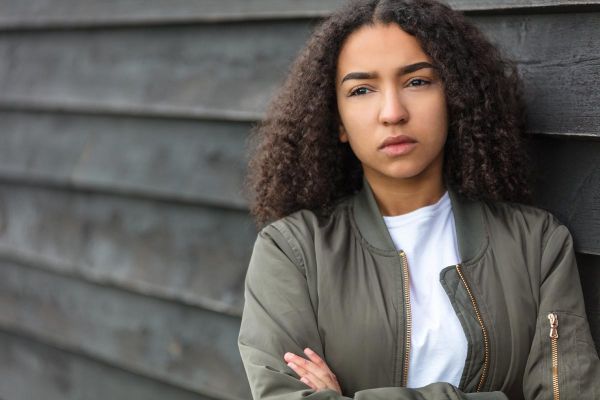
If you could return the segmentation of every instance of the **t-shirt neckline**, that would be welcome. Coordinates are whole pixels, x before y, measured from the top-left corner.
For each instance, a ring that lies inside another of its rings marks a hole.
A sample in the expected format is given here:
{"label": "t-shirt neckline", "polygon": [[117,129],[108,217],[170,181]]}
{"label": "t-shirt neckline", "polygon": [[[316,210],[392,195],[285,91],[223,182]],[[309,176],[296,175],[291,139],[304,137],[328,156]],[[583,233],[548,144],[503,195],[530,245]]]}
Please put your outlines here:
{"label": "t-shirt neckline", "polygon": [[428,219],[451,206],[448,191],[446,191],[436,203],[422,207],[404,214],[393,216],[383,216],[383,220],[388,228],[403,226],[407,224],[412,223],[418,220]]}

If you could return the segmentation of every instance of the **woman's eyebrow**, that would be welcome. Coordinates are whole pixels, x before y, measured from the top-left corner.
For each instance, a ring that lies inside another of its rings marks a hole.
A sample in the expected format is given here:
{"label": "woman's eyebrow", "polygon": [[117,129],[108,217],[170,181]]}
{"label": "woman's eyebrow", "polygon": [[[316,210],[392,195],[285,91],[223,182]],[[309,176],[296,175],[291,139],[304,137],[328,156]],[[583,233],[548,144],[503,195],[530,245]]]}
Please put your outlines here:
{"label": "woman's eyebrow", "polygon": [[[436,67],[428,62],[419,62],[412,64],[408,65],[398,68],[398,75],[401,76],[406,74],[411,73],[424,68],[430,68],[435,69]],[[356,80],[373,79],[378,77],[378,74],[375,72],[350,72],[341,80],[340,84],[341,84],[348,80]]]}

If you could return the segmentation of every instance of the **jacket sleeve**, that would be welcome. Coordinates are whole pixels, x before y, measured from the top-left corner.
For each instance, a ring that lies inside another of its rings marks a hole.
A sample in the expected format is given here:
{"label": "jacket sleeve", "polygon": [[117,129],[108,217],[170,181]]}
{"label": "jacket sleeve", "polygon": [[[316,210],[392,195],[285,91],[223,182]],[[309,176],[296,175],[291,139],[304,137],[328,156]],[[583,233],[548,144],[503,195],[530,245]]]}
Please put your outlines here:
{"label": "jacket sleeve", "polygon": [[303,349],[309,347],[323,356],[322,346],[307,283],[306,274],[299,248],[290,243],[278,229],[271,225],[260,232],[255,243],[245,282],[245,302],[238,341],[238,345],[254,400],[295,400],[304,398],[318,400],[405,400],[458,399],[487,400],[506,399],[505,395],[499,392],[464,394],[448,383],[435,383],[419,389],[413,389],[398,387],[383,387],[359,391],[347,397],[330,390],[316,392],[299,380],[295,372],[288,367],[283,359],[284,353],[289,351],[299,355],[303,355]]}
{"label": "jacket sleeve", "polygon": [[[529,400],[554,399],[559,398],[589,400],[600,398],[600,364],[586,317],[583,296],[574,251],[572,238],[565,226],[555,223],[546,238],[543,248],[541,263],[541,283],[539,297],[539,306],[535,333],[527,363],[523,381],[525,398]],[[555,344],[550,336],[551,328],[549,316],[552,312],[557,318]],[[559,366],[553,372],[553,365]],[[553,345],[556,351],[553,358]],[[557,397],[554,390],[558,391]]]}

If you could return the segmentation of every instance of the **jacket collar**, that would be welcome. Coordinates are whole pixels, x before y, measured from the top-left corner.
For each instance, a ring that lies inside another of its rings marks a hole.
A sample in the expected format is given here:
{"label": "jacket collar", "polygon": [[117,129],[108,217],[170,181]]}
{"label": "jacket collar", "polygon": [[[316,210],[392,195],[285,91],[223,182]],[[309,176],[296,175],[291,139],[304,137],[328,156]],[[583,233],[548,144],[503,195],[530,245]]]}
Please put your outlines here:
{"label": "jacket collar", "polygon": [[[454,216],[459,250],[462,262],[467,263],[481,254],[488,242],[487,231],[484,224],[482,207],[480,201],[471,201],[460,196],[450,187],[448,190]],[[363,185],[361,190],[354,196],[352,208],[356,224],[363,238],[373,247],[381,251],[396,253],[396,249],[379,209],[368,181],[363,177]]]}

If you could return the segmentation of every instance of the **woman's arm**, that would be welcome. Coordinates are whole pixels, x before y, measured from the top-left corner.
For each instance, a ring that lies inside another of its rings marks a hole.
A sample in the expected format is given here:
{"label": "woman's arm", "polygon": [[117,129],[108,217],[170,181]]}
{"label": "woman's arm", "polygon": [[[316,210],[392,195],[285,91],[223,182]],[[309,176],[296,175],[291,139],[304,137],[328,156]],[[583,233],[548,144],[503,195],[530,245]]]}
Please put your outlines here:
{"label": "woman's arm", "polygon": [[297,247],[293,247],[277,229],[271,225],[261,231],[257,239],[246,277],[245,302],[238,344],[254,400],[294,400],[298,399],[331,400],[411,400],[506,399],[505,395],[499,392],[464,394],[448,383],[435,383],[422,388],[414,389],[399,387],[387,387],[364,390],[353,393],[354,397],[347,397],[332,390],[315,391],[300,380],[284,359],[284,354],[288,352],[300,355],[307,346],[319,354],[323,354],[322,345],[316,321],[314,309],[309,295],[302,257]]}
{"label": "woman's arm", "polygon": [[[575,258],[572,239],[566,227],[555,223],[546,237],[541,265],[542,279],[540,290],[540,302],[535,333],[524,376],[524,397],[529,400],[554,399],[587,399],[591,400],[600,398],[600,362],[590,332],[585,310],[580,280]],[[554,323],[552,327],[549,317],[550,313]]]}

